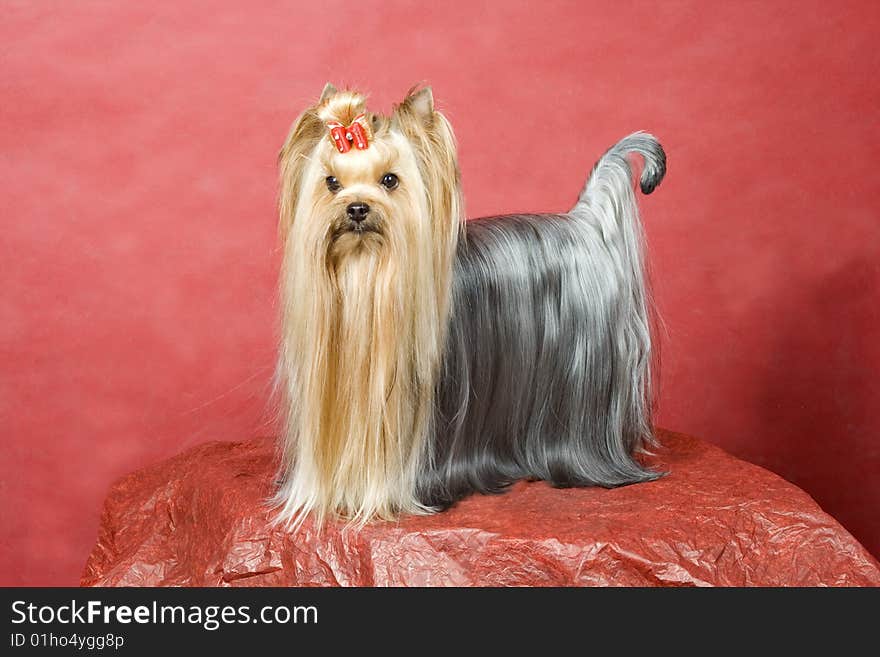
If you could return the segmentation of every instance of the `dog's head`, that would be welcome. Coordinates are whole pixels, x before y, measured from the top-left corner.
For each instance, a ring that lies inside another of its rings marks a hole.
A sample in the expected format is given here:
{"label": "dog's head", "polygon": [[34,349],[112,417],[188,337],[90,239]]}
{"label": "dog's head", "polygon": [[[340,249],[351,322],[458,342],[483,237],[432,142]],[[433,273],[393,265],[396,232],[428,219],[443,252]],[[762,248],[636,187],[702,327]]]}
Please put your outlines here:
{"label": "dog's head", "polygon": [[323,256],[330,271],[342,266],[346,259],[381,256],[385,260],[395,260],[401,265],[414,256],[429,257],[438,266],[447,266],[462,222],[458,171],[454,138],[447,120],[435,109],[430,88],[410,91],[389,117],[367,111],[364,95],[353,91],[338,91],[328,83],[318,101],[296,120],[281,152],[280,230],[283,241],[296,240],[313,257]]}

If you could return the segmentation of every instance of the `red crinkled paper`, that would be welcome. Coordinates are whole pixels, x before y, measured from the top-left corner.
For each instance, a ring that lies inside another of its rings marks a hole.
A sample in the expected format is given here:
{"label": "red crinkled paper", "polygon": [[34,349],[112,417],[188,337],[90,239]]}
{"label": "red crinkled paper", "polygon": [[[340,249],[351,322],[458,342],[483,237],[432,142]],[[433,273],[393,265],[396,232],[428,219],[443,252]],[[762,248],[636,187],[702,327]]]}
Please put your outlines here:
{"label": "red crinkled paper", "polygon": [[615,489],[554,489],[542,482],[520,482],[503,496],[474,496],[442,514],[369,524],[361,530],[345,529],[342,523],[328,523],[319,534],[308,520],[297,535],[273,525],[266,505],[276,468],[274,440],[207,443],[120,479],[113,487],[105,503],[98,541],[86,565],[81,584],[89,586],[217,585],[252,586],[307,585],[379,586],[612,585],[660,586],[702,585],[880,585],[880,565],[854,538],[803,491],[766,470],[737,459],[703,441],[677,433],[659,431],[663,447],[656,461],[671,474],[658,481]]}

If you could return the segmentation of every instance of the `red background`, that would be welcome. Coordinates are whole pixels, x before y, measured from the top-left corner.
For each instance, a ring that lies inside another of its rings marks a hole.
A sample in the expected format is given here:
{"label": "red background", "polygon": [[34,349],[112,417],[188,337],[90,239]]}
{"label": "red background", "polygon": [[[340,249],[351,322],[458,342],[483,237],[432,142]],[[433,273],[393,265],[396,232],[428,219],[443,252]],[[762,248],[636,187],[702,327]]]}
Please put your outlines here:
{"label": "red background", "polygon": [[588,3],[263,3],[193,3],[166,9],[110,3],[17,3],[3,8],[0,89],[0,217],[0,416],[3,431],[0,477],[0,584],[73,585],[95,538],[102,498],[115,477],[209,439],[236,440],[273,430],[268,395],[274,352],[277,251],[275,236],[276,154],[292,120],[329,80],[372,92],[372,107],[387,110],[415,81],[426,80],[457,131],[469,216],[518,210],[557,211],[569,208],[594,160],[617,139],[638,128],[653,131],[669,150],[669,178],[643,205],[660,308],[665,323],[660,424],[706,438],[748,460],[766,466],[806,489],[876,554],[880,555],[880,310],[880,179],[875,173],[880,147],[877,37],[880,19],[878,3],[791,3],[617,2]]}

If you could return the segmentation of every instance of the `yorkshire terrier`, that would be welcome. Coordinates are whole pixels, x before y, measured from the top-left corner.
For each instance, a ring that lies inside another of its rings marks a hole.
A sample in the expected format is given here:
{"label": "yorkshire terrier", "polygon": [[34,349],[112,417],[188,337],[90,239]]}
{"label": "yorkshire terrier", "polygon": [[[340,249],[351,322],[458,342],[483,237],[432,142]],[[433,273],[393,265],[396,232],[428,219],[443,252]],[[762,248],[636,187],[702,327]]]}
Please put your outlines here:
{"label": "yorkshire terrier", "polygon": [[665,176],[665,154],[655,137],[635,132],[610,148],[594,167],[574,207],[565,214],[518,214],[465,221],[454,135],[446,118],[435,109],[430,88],[413,89],[388,117],[366,110],[364,95],[327,85],[318,102],[297,118],[280,153],[280,236],[283,247],[281,279],[281,345],[276,379],[283,402],[282,462],[275,500],[281,522],[297,525],[311,512],[318,523],[333,515],[357,523],[443,509],[472,493],[498,493],[519,479],[544,480],[555,486],[617,486],[655,479],[660,474],[641,464],[636,455],[652,444],[652,311],[645,270],[643,240],[629,154],[643,157],[640,190],[649,195]]}

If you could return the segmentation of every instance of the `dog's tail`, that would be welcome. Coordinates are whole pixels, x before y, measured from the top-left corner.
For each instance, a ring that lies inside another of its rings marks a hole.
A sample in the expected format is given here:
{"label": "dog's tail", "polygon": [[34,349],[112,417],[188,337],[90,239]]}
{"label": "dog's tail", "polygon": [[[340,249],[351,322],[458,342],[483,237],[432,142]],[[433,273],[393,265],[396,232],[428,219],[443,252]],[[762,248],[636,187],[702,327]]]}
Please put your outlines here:
{"label": "dog's tail", "polygon": [[666,172],[666,155],[661,145],[655,137],[645,132],[636,132],[622,139],[604,154],[593,168],[587,181],[571,214],[578,215],[588,208],[600,217],[614,218],[620,220],[629,208],[620,207],[620,203],[634,203],[633,184],[633,173],[629,157],[632,152],[642,156],[644,163],[639,182],[641,191],[646,195],[651,193],[661,182]]}
{"label": "dog's tail", "polygon": [[623,416],[618,421],[623,430],[626,449],[630,451],[646,444],[653,444],[652,414],[659,361],[659,349],[655,336],[659,320],[654,308],[645,258],[644,236],[634,189],[634,176],[629,157],[632,152],[643,157],[644,163],[639,181],[642,193],[649,194],[661,183],[666,171],[666,154],[656,138],[644,132],[637,132],[626,137],[606,152],[594,167],[570,215],[578,222],[582,222],[601,232],[611,266],[617,271],[616,298],[624,311],[615,315],[618,324],[614,329],[617,350],[627,360],[619,367],[625,379],[617,383],[619,388],[627,391],[620,409]]}

